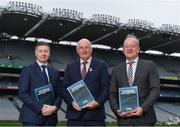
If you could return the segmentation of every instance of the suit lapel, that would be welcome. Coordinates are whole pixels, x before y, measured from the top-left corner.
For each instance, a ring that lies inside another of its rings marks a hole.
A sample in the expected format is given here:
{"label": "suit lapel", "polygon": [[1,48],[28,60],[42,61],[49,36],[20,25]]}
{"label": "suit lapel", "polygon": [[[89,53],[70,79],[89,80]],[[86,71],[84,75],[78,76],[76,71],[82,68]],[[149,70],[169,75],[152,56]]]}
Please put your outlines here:
{"label": "suit lapel", "polygon": [[90,76],[87,76],[91,74],[90,73],[94,70],[96,62],[94,58],[92,58],[90,65],[85,78],[86,79]]}
{"label": "suit lapel", "polygon": [[[41,80],[40,81],[40,82],[44,81],[45,83],[45,80],[43,76],[42,72],[37,62],[34,63],[35,70],[34,68],[35,74],[37,74],[37,79]],[[38,77],[39,77],[40,78],[38,78]]]}
{"label": "suit lapel", "polygon": [[143,69],[142,64],[142,62],[140,58],[137,63],[136,72],[135,73],[134,80],[134,84],[137,85],[136,82],[138,78],[138,75],[142,73],[142,67]]}
{"label": "suit lapel", "polygon": [[77,75],[80,80],[81,78],[81,72],[80,65],[81,67],[80,58],[77,62],[76,60],[74,71],[75,72],[77,72]]}
{"label": "suit lapel", "polygon": [[[86,76],[84,80],[86,80],[91,77],[92,76],[90,76],[93,71],[96,67],[96,61],[93,57],[91,60],[91,62],[89,68],[86,74]],[[80,75],[81,77],[81,72]]]}
{"label": "suit lapel", "polygon": [[120,76],[123,76],[123,79],[126,83],[127,85],[128,83],[127,71],[127,67],[126,62],[124,62],[122,68],[120,69],[123,69],[119,71],[126,72]]}
{"label": "suit lapel", "polygon": [[48,66],[47,66],[49,78],[49,82],[52,83],[52,82],[53,76],[52,78],[53,74],[52,69]]}

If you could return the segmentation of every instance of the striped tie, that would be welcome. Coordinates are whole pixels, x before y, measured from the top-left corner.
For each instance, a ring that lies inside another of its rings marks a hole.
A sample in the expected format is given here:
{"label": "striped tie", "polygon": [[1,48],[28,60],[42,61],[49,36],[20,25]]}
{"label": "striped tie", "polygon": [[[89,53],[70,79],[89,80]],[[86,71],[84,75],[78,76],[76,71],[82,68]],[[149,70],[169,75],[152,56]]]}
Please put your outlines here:
{"label": "striped tie", "polygon": [[133,86],[133,70],[132,66],[134,62],[128,62],[129,66],[128,71],[128,81],[130,86]]}

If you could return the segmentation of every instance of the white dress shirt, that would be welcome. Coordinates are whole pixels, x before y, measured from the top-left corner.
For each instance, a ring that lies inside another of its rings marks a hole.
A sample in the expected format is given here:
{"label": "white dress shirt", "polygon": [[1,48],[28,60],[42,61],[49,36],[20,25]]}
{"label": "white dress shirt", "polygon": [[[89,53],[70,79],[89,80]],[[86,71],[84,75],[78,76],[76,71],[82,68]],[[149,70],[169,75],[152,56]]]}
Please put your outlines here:
{"label": "white dress shirt", "polygon": [[[86,65],[86,74],[88,72],[91,62],[92,58],[91,56],[87,61],[88,63]],[[80,64],[81,62],[80,68],[80,72],[82,72],[83,66],[83,64],[81,63],[86,62],[84,60],[80,59]]]}
{"label": "white dress shirt", "polygon": [[50,81],[49,78],[49,76],[47,67],[47,63],[44,64],[40,63],[37,59],[36,61],[38,64],[42,72],[43,72],[43,68],[40,66],[45,65],[46,66],[45,71],[48,79],[48,83]]}
{"label": "white dress shirt", "polygon": [[[133,60],[132,68],[133,72],[133,77],[132,75],[133,79],[133,81],[134,83],[134,79],[136,70],[137,64],[139,57],[137,57],[137,58]],[[130,64],[128,63],[131,61],[126,60],[126,68],[128,73],[128,69]]]}

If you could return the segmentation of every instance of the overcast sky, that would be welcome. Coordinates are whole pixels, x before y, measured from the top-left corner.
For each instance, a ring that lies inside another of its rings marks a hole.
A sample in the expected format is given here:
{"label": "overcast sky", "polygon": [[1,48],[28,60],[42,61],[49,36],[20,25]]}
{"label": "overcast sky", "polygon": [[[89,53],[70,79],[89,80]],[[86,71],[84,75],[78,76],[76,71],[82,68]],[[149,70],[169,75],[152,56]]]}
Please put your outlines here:
{"label": "overcast sky", "polygon": [[[156,27],[160,27],[163,24],[173,24],[180,25],[180,0],[14,0],[17,1],[21,1],[29,3],[34,3],[43,7],[43,11],[46,12],[51,12],[53,8],[63,8],[76,10],[82,12],[86,18],[90,18],[93,14],[105,14],[114,16],[119,17],[122,23],[126,23],[129,19],[134,19],[132,18],[147,20],[154,23]],[[4,5],[8,4],[8,0],[0,0],[0,5]]]}

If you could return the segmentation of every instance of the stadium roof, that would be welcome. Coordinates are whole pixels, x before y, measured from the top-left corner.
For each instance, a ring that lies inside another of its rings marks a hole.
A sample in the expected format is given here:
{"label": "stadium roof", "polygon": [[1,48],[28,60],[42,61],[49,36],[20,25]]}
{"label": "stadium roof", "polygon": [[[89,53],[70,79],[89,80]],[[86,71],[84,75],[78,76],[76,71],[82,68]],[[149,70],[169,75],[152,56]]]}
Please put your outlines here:
{"label": "stadium roof", "polygon": [[87,19],[83,18],[83,14],[74,10],[54,8],[52,13],[47,14],[42,12],[42,8],[43,7],[28,3],[15,2],[11,2],[8,7],[0,7],[0,38],[8,38],[12,36],[16,36],[22,39],[29,37],[42,38],[51,40],[52,42],[59,43],[62,41],[71,41],[76,42],[82,38],[87,38],[92,41],[93,44],[98,44],[110,46],[113,49],[117,49],[122,47],[123,41],[127,34],[133,34],[137,36],[140,40],[141,51],[154,50],[169,54],[174,53],[180,53],[180,27],[176,25],[166,24],[162,24],[161,28],[155,28],[153,23],[146,21],[138,19],[131,19],[126,23],[121,23],[119,17],[115,17],[110,15],[97,14],[93,14],[92,19]]}

